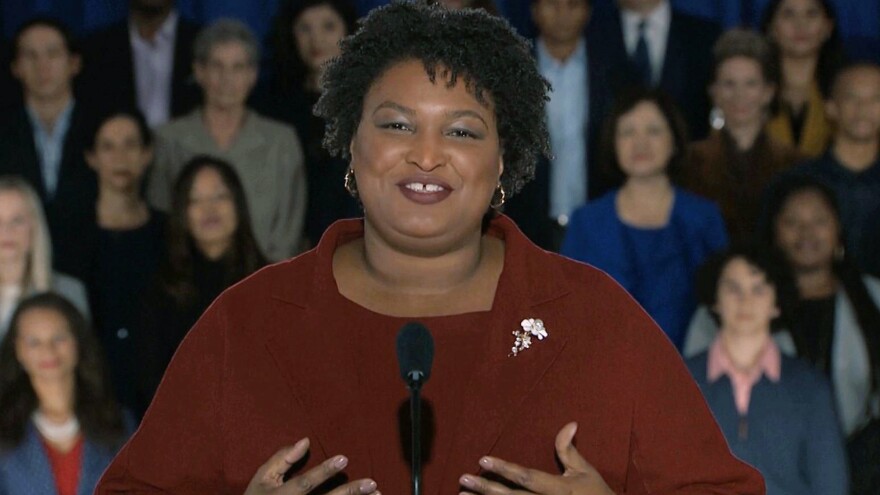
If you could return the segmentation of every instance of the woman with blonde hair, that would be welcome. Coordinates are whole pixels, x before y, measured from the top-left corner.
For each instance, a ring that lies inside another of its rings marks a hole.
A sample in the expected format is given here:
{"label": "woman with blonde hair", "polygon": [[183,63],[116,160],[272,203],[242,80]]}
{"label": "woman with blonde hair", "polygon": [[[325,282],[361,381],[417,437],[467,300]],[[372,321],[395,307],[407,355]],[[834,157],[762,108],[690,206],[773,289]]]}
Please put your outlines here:
{"label": "woman with blonde hair", "polygon": [[5,333],[9,319],[22,297],[38,292],[53,291],[67,298],[84,314],[89,315],[86,291],[82,283],[73,277],[52,271],[52,246],[45,215],[35,191],[25,180],[16,176],[0,176],[0,337]]}

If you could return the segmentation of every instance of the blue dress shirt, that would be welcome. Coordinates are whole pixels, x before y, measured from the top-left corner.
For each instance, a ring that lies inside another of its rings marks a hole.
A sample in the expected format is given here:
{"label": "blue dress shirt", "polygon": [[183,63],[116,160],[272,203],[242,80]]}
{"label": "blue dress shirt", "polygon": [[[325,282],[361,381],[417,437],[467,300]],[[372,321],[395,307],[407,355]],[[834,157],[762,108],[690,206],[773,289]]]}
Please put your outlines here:
{"label": "blue dress shirt", "polygon": [[543,41],[539,37],[536,52],[539,71],[551,84],[552,88],[546,108],[546,115],[553,156],[551,160],[550,179],[550,202],[549,215],[565,226],[572,211],[587,200],[587,150],[586,133],[589,111],[589,83],[586,44],[583,38],[579,41],[576,49],[567,60],[560,62],[549,54]]}
{"label": "blue dress shirt", "polygon": [[50,197],[54,196],[58,182],[63,154],[65,140],[69,128],[74,105],[74,101],[72,99],[57,118],[52,130],[46,130],[31,107],[26,107],[33,131],[35,144],[40,166],[41,173],[47,193]]}

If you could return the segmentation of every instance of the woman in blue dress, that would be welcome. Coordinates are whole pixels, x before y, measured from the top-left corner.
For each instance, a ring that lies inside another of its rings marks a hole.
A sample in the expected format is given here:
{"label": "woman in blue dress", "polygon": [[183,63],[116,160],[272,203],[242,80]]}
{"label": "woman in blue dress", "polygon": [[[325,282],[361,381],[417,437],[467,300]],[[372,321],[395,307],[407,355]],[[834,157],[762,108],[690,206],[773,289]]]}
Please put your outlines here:
{"label": "woman in blue dress", "polygon": [[672,179],[683,162],[687,141],[682,118],[668,96],[657,91],[637,89],[621,95],[605,124],[601,145],[601,158],[608,171],[622,179],[622,186],[580,208],[573,213],[561,250],[563,255],[589,263],[605,271],[626,288],[663,329],[677,348],[681,348],[688,323],[696,307],[693,280],[697,269],[708,256],[724,248],[727,243],[727,236],[719,208],[712,202],[676,187]]}

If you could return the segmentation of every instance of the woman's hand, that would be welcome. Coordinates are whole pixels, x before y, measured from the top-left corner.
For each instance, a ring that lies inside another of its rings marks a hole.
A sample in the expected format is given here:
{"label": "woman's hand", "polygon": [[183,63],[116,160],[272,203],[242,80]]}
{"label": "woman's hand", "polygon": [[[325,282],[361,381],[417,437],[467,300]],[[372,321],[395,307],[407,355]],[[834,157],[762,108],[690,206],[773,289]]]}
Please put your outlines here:
{"label": "woman's hand", "polygon": [[[348,459],[341,455],[332,457],[326,460],[319,465],[300,475],[284,481],[285,474],[293,464],[301,460],[309,449],[309,440],[305,438],[290,446],[282,448],[258,469],[248,486],[245,495],[305,495],[347,467]],[[340,486],[327,495],[380,495],[375,481],[368,479],[360,479]]]}
{"label": "woman's hand", "polygon": [[555,445],[557,455],[564,468],[564,473],[560,476],[522,467],[500,459],[491,457],[483,457],[479,463],[483,470],[494,473],[518,485],[522,489],[511,489],[503,485],[478,476],[467,474],[460,477],[460,483],[471,493],[490,495],[538,494],[543,495],[614,495],[613,491],[607,486],[601,476],[579,453],[572,443],[577,427],[577,423],[569,423],[562,428],[556,436]]}

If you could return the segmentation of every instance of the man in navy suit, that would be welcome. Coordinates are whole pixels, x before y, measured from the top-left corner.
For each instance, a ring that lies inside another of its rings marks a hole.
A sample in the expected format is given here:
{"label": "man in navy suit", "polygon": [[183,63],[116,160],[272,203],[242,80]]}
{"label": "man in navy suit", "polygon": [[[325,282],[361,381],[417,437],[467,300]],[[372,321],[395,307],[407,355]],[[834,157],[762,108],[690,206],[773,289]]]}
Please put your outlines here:
{"label": "man in navy suit", "polygon": [[532,17],[540,33],[535,41],[535,56],[540,72],[553,85],[546,111],[546,120],[550,135],[553,158],[537,163],[535,180],[509,201],[505,212],[512,217],[531,240],[545,249],[558,250],[570,212],[604,189],[597,165],[595,145],[607,102],[608,83],[584,32],[591,10],[588,0],[531,0]]}
{"label": "man in navy suit", "polygon": [[72,80],[80,71],[80,57],[68,30],[56,20],[38,17],[20,27],[14,39],[12,71],[22,88],[23,101],[0,117],[0,174],[20,175],[29,181],[39,196],[45,210],[53,246],[53,264],[56,269],[82,279],[86,276],[79,237],[87,224],[93,220],[97,188],[95,175],[85,164],[83,154],[86,137],[93,123],[86,105],[74,99]]}
{"label": "man in navy suit", "polygon": [[178,15],[174,0],[131,0],[129,18],[92,35],[84,43],[84,72],[80,82],[80,93],[88,100],[113,108],[140,108],[151,127],[156,127],[175,117],[188,113],[200,103],[200,93],[192,75],[192,46],[199,27]]}
{"label": "man in navy suit", "polygon": [[721,32],[719,25],[673,10],[669,0],[617,0],[617,7],[594,19],[590,27],[591,35],[602,42],[602,64],[606,65],[612,87],[617,90],[634,85],[658,87],[669,93],[680,107],[687,121],[692,139],[702,139],[708,132],[709,103],[707,90],[712,64],[711,49]]}

